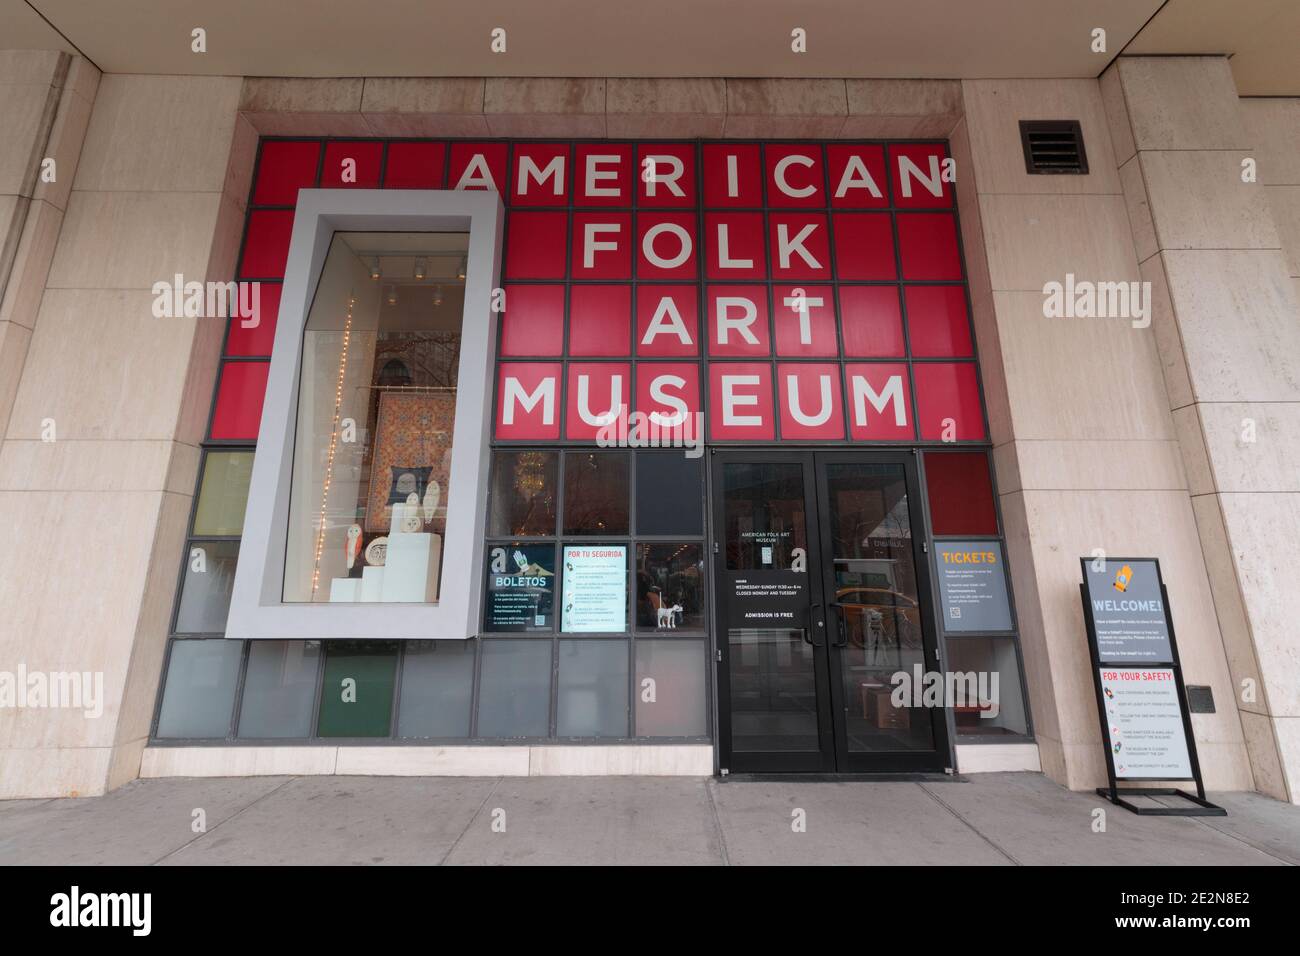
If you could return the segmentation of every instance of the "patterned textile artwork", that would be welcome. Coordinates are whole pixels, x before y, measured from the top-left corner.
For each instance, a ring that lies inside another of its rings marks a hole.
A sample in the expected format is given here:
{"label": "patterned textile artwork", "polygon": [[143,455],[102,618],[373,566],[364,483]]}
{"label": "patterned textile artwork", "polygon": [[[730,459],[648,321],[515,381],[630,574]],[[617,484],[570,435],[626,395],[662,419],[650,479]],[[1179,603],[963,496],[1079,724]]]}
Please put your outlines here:
{"label": "patterned textile artwork", "polygon": [[413,487],[423,502],[425,488],[421,469],[430,468],[428,479],[439,483],[441,491],[438,507],[433,519],[423,530],[444,535],[456,397],[454,392],[393,391],[380,392],[373,459],[371,464],[365,528],[367,532],[386,532],[390,531],[392,489],[405,479],[406,470],[411,470],[419,488]]}

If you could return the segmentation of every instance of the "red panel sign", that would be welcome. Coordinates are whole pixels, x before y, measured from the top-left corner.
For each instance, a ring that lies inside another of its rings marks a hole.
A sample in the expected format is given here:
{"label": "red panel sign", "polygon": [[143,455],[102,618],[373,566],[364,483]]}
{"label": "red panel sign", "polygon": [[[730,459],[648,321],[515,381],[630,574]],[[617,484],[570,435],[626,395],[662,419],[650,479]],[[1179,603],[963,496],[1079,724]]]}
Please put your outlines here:
{"label": "red panel sign", "polygon": [[719,362],[709,364],[710,394],[708,428],[709,438],[724,441],[771,441],[774,437],[771,365],[766,363]]}
{"label": "red panel sign", "polygon": [[638,356],[659,357],[694,356],[699,354],[698,292],[695,286],[662,286],[642,285],[637,288],[637,311],[636,352]]}
{"label": "red panel sign", "polygon": [[740,213],[706,213],[705,220],[706,277],[713,280],[763,279],[767,276],[762,213]]}
{"label": "red panel sign", "polygon": [[570,363],[568,367],[565,436],[570,439],[596,439],[602,429],[622,426],[626,431],[626,421],[630,410],[631,368],[629,364],[607,363]]}
{"label": "red panel sign", "polygon": [[767,197],[770,207],[802,207],[825,208],[826,204],[821,148],[815,145],[768,144],[764,149]]}
{"label": "red panel sign", "polygon": [[849,363],[845,368],[850,437],[856,441],[911,441],[915,436],[909,392],[908,369],[905,363]]}
{"label": "red panel sign", "polygon": [[498,381],[495,435],[498,439],[543,441],[558,439],[560,434],[559,393],[560,363],[505,362],[498,365],[497,371]]}
{"label": "red panel sign", "polygon": [[638,213],[637,218],[637,277],[644,279],[669,280],[693,280],[697,278],[697,217],[692,213]]}
{"label": "red panel sign", "polygon": [[658,435],[662,444],[665,438],[696,436],[697,415],[701,411],[699,395],[699,367],[697,363],[644,362],[637,365],[635,412],[640,427],[649,429],[650,433]]}
{"label": "red panel sign", "polygon": [[512,204],[519,206],[562,206],[567,204],[569,177],[568,163],[570,150],[568,144],[544,143],[525,143],[516,147],[513,158],[510,185]]}
{"label": "red panel sign", "polygon": [[738,144],[706,144],[703,148],[704,178],[704,204],[706,208],[760,208],[763,204],[760,152],[758,145]]}
{"label": "red panel sign", "polygon": [[637,203],[639,207],[662,207],[695,208],[698,202],[697,193],[694,146],[686,144],[656,144],[639,145],[636,150],[637,164]]}
{"label": "red panel sign", "polygon": [[827,147],[830,197],[830,203],[833,208],[856,209],[885,208],[890,205],[884,150],[882,146],[833,144]]}
{"label": "red panel sign", "polygon": [[844,423],[840,384],[840,367],[838,363],[793,363],[778,365],[778,379],[781,396],[781,434],[784,439],[840,441],[844,436]]}
{"label": "red panel sign", "polygon": [[630,355],[631,303],[631,285],[575,285],[570,291],[569,322],[569,355],[574,356],[624,357]]}
{"label": "red panel sign", "polygon": [[[947,145],[942,143],[518,142],[390,144],[382,182],[401,189],[440,180],[449,189],[498,189],[507,207],[503,272],[509,303],[500,320],[496,439],[511,441],[594,441],[610,428],[679,427],[683,416],[705,415],[711,441],[984,442],[985,434]],[[273,229],[263,229],[252,240],[245,258],[274,277],[279,266]],[[322,162],[336,156],[338,143],[323,143]],[[303,149],[302,171],[281,178],[306,177],[310,150]]]}
{"label": "red panel sign", "polygon": [[777,355],[787,357],[834,357],[838,355],[835,314],[834,291],[832,286],[778,286],[773,286],[774,318],[774,335]]}
{"label": "red panel sign", "polygon": [[489,190],[501,192],[507,188],[506,172],[507,145],[499,142],[480,143],[466,142],[452,142],[450,150],[449,175],[447,182],[447,188],[465,190]]}
{"label": "red panel sign", "polygon": [[769,333],[767,286],[724,286],[714,285],[707,288],[706,295],[709,334],[708,351],[709,355],[731,357],[767,355],[771,352]]}
{"label": "red panel sign", "polygon": [[631,145],[612,143],[585,143],[577,145],[575,152],[574,205],[630,208],[632,204],[633,155]]}
{"label": "red panel sign", "polygon": [[[944,143],[437,141],[326,139],[267,141],[261,147],[239,278],[265,280],[258,324],[232,327],[226,347],[229,356],[261,358],[269,353],[299,188],[480,189],[500,193],[507,212],[502,271],[506,307],[498,313],[495,439],[514,442],[593,441],[608,424],[678,428],[703,413],[712,441],[767,441],[982,443],[987,440],[957,222],[953,167]],[[265,364],[231,363],[223,371],[212,434],[248,440],[255,432]]]}

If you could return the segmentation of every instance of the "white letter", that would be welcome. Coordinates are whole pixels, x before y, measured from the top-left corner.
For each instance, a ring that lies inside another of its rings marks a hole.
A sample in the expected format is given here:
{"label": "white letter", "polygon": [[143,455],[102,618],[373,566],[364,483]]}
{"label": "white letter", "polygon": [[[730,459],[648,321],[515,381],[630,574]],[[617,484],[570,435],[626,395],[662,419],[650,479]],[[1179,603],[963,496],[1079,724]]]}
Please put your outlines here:
{"label": "white letter", "polygon": [[685,387],[686,381],[679,376],[666,374],[658,376],[651,381],[649,390],[652,400],[670,406],[676,410],[674,415],[666,415],[658,411],[651,412],[649,416],[651,422],[660,427],[674,427],[685,421],[688,413],[688,406],[680,396],[664,393],[665,384],[680,389]]}
{"label": "white letter", "polygon": [[727,375],[723,374],[721,380],[723,407],[723,421],[724,425],[753,426],[762,425],[761,417],[756,415],[740,415],[735,412],[737,406],[756,406],[759,398],[755,395],[736,395],[733,390],[737,386],[756,386],[761,382],[758,375]]}
{"label": "white letter", "polygon": [[[739,331],[742,338],[750,345],[759,345],[759,340],[749,328],[756,320],[757,314],[756,304],[750,299],[739,296],[721,296],[716,300],[717,318],[717,345],[728,345],[728,330],[733,328]],[[742,311],[742,315],[734,319],[729,316],[731,307],[739,307]]]}
{"label": "white letter", "polygon": [[781,159],[776,165],[774,171],[774,177],[777,185],[781,192],[793,198],[802,198],[812,195],[817,189],[812,185],[800,188],[791,187],[785,178],[788,167],[793,164],[797,164],[810,168],[814,165],[810,157],[798,154],[792,154]]}
{"label": "white letter", "polygon": [[887,404],[893,401],[895,425],[901,427],[906,425],[902,375],[890,376],[881,392],[877,394],[865,377],[854,375],[852,381],[855,425],[864,426],[868,423],[865,406],[868,400],[876,412],[883,415]]}
{"label": "white letter", "polygon": [[504,386],[502,423],[506,425],[514,424],[514,410],[516,401],[526,413],[530,413],[539,402],[543,402],[543,424],[550,425],[554,422],[555,379],[551,377],[544,378],[531,394],[525,392],[523,386],[516,377],[507,376]]}
{"label": "white letter", "polygon": [[594,265],[594,252],[599,251],[617,250],[617,242],[597,241],[595,237],[597,233],[620,233],[621,225],[617,223],[586,223],[584,227],[584,245],[583,258],[584,268],[591,269]]}
{"label": "white letter", "polygon": [[[693,252],[690,236],[682,226],[672,223],[660,223],[648,229],[643,239],[642,250],[643,256],[652,264],[660,268],[673,268],[680,265],[686,261]],[[654,240],[666,231],[678,237],[680,245],[679,252],[669,260],[661,257],[654,251]]]}
{"label": "white letter", "polygon": [[883,195],[860,156],[851,155],[835,192],[835,198],[843,198],[849,188],[866,188],[874,198],[882,198]]}
{"label": "white letter", "polygon": [[806,345],[812,344],[810,317],[810,307],[824,305],[824,299],[820,297],[808,297],[802,294],[803,289],[796,289],[796,295],[782,299],[785,305],[794,309],[799,318],[800,326],[800,343]]}
{"label": "white letter", "polygon": [[673,299],[669,296],[662,296],[660,301],[640,343],[643,346],[651,345],[657,334],[670,332],[676,334],[682,344],[689,346],[694,344]]}
{"label": "white letter", "polygon": [[[646,196],[656,196],[656,184],[662,181],[668,188],[669,192],[675,196],[684,198],[685,194],[677,183],[684,172],[684,163],[679,157],[670,155],[654,155],[648,157],[650,175],[646,179]],[[667,175],[659,175],[659,162],[667,163],[671,168],[671,173]]]}
{"label": "white letter", "polygon": [[616,420],[621,406],[621,375],[612,375],[610,379],[610,410],[598,415],[591,412],[589,392],[590,375],[579,375],[577,386],[577,403],[579,416],[585,424],[595,426],[608,425]]}
{"label": "white letter", "polygon": [[599,155],[593,154],[587,156],[586,167],[586,195],[591,196],[617,196],[619,192],[617,187],[605,187],[596,185],[596,181],[616,180],[618,176],[617,170],[604,170],[596,168],[598,164],[611,163],[617,163],[620,157],[616,155]]}
{"label": "white letter", "polygon": [[753,268],[753,259],[731,259],[729,252],[728,229],[727,224],[718,224],[718,242],[719,268]]}
{"label": "white letter", "polygon": [[912,197],[912,179],[914,178],[925,185],[926,189],[935,197],[942,197],[942,189],[938,155],[928,156],[930,173],[928,177],[924,175],[918,166],[907,156],[898,156],[898,164],[903,196]]}
{"label": "white letter", "polygon": [[828,421],[833,410],[831,396],[831,383],[829,375],[819,375],[819,380],[821,407],[816,415],[810,416],[802,411],[798,391],[798,378],[792,375],[787,378],[787,383],[790,413],[792,418],[800,424],[809,427],[819,426]]}
{"label": "white letter", "polygon": [[821,269],[821,264],[803,247],[802,243],[817,227],[816,223],[807,223],[791,241],[788,235],[788,224],[782,223],[777,226],[778,236],[778,249],[780,268],[785,269],[790,269],[791,252],[796,252],[810,268]]}
{"label": "white letter", "polygon": [[499,189],[493,180],[484,155],[480,153],[475,153],[454,188],[459,191],[472,187],[484,187],[494,191]]}
{"label": "white letter", "polygon": [[520,158],[518,174],[517,191],[522,195],[526,195],[528,191],[528,178],[530,177],[537,182],[539,186],[548,178],[553,179],[553,194],[560,197],[563,193],[564,171],[564,161],[566,157],[562,154],[553,158],[544,169],[540,169],[532,157],[525,155]]}

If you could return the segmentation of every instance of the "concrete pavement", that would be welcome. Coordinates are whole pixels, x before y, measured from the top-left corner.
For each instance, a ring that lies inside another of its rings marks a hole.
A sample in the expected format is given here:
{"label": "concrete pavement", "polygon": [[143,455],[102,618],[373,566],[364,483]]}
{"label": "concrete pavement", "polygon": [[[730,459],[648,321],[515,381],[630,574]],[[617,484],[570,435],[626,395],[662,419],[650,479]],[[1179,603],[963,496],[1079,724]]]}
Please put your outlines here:
{"label": "concrete pavement", "polygon": [[[670,864],[1053,864],[1294,865],[1300,863],[1300,809],[1257,794],[1212,794],[1230,812],[1226,818],[1137,817],[1090,794],[1067,792],[1039,774],[1008,773],[914,782],[597,777],[450,778],[331,777],[274,777],[141,780],[99,798],[0,802],[0,864]],[[1094,832],[1095,809],[1105,809],[1105,832]]]}

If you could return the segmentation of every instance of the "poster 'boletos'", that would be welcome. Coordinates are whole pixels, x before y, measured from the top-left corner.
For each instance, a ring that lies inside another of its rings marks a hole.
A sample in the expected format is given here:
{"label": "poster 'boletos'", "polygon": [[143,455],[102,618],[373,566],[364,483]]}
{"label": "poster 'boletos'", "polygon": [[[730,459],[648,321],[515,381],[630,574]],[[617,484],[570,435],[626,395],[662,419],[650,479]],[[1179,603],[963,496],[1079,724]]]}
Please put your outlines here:
{"label": "poster 'boletos'", "polygon": [[[1083,578],[1081,588],[1102,739],[1108,772],[1108,786],[1096,790],[1112,802],[1140,815],[1226,815],[1226,811],[1206,799],[1168,599],[1157,558],[1080,558]],[[1196,795],[1179,788],[1121,787],[1119,781],[1138,783],[1194,781]],[[1177,797],[1187,802],[1183,805],[1167,805],[1158,797]],[[1144,798],[1144,804],[1133,803],[1132,797]]]}

